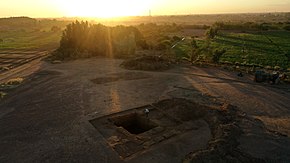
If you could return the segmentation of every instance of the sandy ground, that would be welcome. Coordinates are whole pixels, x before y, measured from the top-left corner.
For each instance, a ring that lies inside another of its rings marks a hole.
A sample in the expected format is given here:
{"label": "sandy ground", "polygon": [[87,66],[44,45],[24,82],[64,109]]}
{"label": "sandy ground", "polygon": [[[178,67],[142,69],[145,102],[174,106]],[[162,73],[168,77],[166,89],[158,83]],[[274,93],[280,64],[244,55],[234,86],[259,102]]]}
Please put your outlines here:
{"label": "sandy ground", "polygon": [[[256,158],[261,158],[265,160],[273,160],[277,162],[290,162],[290,94],[289,89],[282,89],[278,86],[273,86],[265,84],[255,84],[248,75],[242,78],[237,77],[235,73],[213,68],[201,68],[190,66],[178,66],[170,70],[161,72],[152,72],[125,70],[119,67],[122,61],[103,58],[95,58],[68,62],[60,64],[54,64],[42,63],[39,71],[34,74],[19,87],[9,94],[10,95],[0,103],[0,162],[60,162],[64,161],[75,162],[122,162],[118,155],[107,144],[102,136],[88,122],[89,117],[106,115],[150,104],[165,99],[176,97],[191,99],[203,104],[209,105],[218,101],[230,103],[237,106],[248,116],[239,123],[244,133],[239,138],[239,150]],[[174,142],[166,143],[127,162],[176,162],[188,153],[177,153],[189,151],[178,149],[183,139],[187,139],[189,135],[182,135]],[[205,127],[203,131],[206,136],[202,139],[197,139],[200,143],[196,149],[205,148],[210,134]]]}

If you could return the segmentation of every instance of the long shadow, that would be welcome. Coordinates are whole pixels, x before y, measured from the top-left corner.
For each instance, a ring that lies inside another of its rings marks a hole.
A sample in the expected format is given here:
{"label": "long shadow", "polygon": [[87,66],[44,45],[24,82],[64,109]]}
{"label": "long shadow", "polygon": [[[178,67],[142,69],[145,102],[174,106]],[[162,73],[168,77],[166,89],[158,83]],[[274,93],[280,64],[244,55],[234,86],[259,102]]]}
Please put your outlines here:
{"label": "long shadow", "polygon": [[[272,85],[265,83],[257,83],[247,80],[234,79],[223,77],[218,77],[216,73],[206,71],[204,72],[208,74],[205,74],[192,73],[186,72],[173,71],[169,73],[181,74],[179,75],[195,76],[205,78],[221,80],[224,81],[219,83],[238,83],[251,85],[256,86],[264,86],[266,88],[274,88],[280,90],[284,90],[289,89],[290,91],[290,87],[288,85],[284,86],[280,86]],[[211,82],[214,83],[218,83],[216,82]],[[202,82],[205,83],[207,82]],[[165,71],[164,73],[166,73]],[[226,73],[225,75],[227,75]]]}
{"label": "long shadow", "polygon": [[[189,76],[195,84],[193,86],[194,88],[196,84],[200,85],[211,92],[218,95],[218,96],[223,97],[226,101],[230,100],[234,100],[233,103],[244,106],[244,104],[239,100],[238,96],[242,96],[251,98],[249,100],[253,102],[252,98],[256,99],[255,104],[262,105],[259,107],[263,107],[263,105],[267,104],[267,108],[263,108],[266,110],[257,110],[257,112],[252,112],[250,108],[245,108],[248,112],[249,110],[251,114],[259,116],[270,116],[281,115],[281,113],[286,115],[290,115],[290,110],[288,106],[290,94],[290,89],[289,85],[272,85],[265,83],[255,83],[249,79],[241,78],[242,79],[236,78],[230,74],[221,72],[221,75],[225,75],[225,76],[221,77],[217,77],[220,72],[207,71],[206,69],[202,71],[206,74],[197,74],[186,72],[182,72],[182,74]],[[207,79],[201,79],[203,78],[214,79],[218,79],[218,81],[212,80],[207,81]],[[233,94],[238,97],[231,98],[232,95],[231,92],[237,92]],[[219,83],[225,86],[223,87],[218,87]],[[224,89],[228,89],[233,91],[225,91],[221,91]],[[256,108],[253,104],[253,109]],[[276,115],[275,112],[275,111],[278,111]],[[230,75],[229,78],[226,75]]]}
{"label": "long shadow", "polygon": [[[218,95],[222,97],[222,99],[225,98],[229,98],[225,100],[228,101],[232,104],[239,104],[236,106],[240,106],[241,102],[239,96],[243,96],[244,99],[248,97],[250,98],[254,96],[257,101],[258,99],[259,104],[267,103],[271,105],[271,107],[266,109],[261,107],[261,112],[264,116],[264,111],[266,116],[271,116],[270,112],[267,114],[270,108],[277,108],[276,107],[276,106],[280,106],[280,107],[277,114],[285,113],[286,115],[290,115],[289,108],[287,111],[287,108],[283,109],[283,108],[287,102],[281,103],[278,101],[271,104],[271,101],[267,101],[267,99],[263,98],[263,93],[261,92],[255,92],[256,88],[242,85],[238,85],[235,83],[230,83],[230,82],[226,85],[222,85],[225,87],[219,87],[219,85],[212,85],[209,83],[204,83],[205,80],[201,79],[197,77],[197,78],[190,77],[188,80],[189,83],[192,83],[192,87],[185,88],[183,87],[178,87],[178,88],[190,91],[194,91],[199,90],[202,92],[206,92],[208,91]],[[255,120],[251,121],[251,125],[256,126],[260,125],[261,126],[262,126],[264,130],[266,128],[265,124],[261,121]],[[218,72],[214,72],[208,71],[205,69],[202,71],[207,74],[202,74],[202,76],[216,76],[220,73]],[[252,113],[251,109],[255,109],[255,106],[251,107],[250,105],[250,110],[249,108],[245,108],[246,112],[244,117],[242,119],[247,120],[245,119],[249,120],[252,119],[248,117],[248,109]],[[247,133],[255,134],[255,131],[249,130],[248,129]],[[251,101],[251,103],[245,105],[241,105],[242,106],[249,106],[252,102],[254,105],[253,99],[248,99],[253,101]],[[244,87],[250,90],[251,92],[247,92],[243,91]],[[250,125],[245,127],[245,124],[242,128],[250,129]],[[223,91],[223,89],[229,89],[230,91]],[[274,93],[271,92],[271,95],[276,95],[274,91]],[[280,152],[278,151],[274,151],[273,149],[273,153]],[[251,95],[252,90],[256,94],[252,94]],[[232,98],[231,97],[232,95],[237,96]],[[282,154],[286,155],[288,153],[286,152]],[[182,72],[182,74],[187,73],[189,72]],[[231,93],[231,90],[235,92],[236,93]],[[267,133],[267,130],[263,131],[263,132]],[[253,114],[249,114],[251,117]],[[270,96],[269,94],[268,99]],[[227,74],[226,72],[225,75]],[[289,97],[289,92],[288,95]]]}

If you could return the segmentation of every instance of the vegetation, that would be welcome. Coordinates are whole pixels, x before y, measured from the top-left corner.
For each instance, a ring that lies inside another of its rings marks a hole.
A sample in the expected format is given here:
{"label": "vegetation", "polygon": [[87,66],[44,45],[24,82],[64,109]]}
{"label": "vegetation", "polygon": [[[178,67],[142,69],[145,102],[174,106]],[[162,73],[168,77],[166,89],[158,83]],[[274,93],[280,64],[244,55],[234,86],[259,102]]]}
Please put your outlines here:
{"label": "vegetation", "polygon": [[131,26],[129,27],[122,26],[110,27],[105,26],[101,24],[90,24],[87,22],[82,21],[82,22],[77,21],[68,25],[64,31],[60,42],[60,46],[54,56],[58,59],[73,58],[77,58],[93,56],[124,56],[133,55],[137,47],[141,47],[142,48],[146,47],[146,43],[144,40],[142,35],[137,28]]}
{"label": "vegetation", "polygon": [[14,78],[12,79],[11,79],[4,84],[6,85],[19,85],[25,80],[22,78]]}
{"label": "vegetation", "polygon": [[213,27],[215,26],[211,27],[206,31],[206,35],[205,33],[207,39],[214,39],[215,37],[218,33],[218,27]]}
{"label": "vegetation", "polygon": [[0,100],[6,96],[7,95],[7,91],[8,91],[19,86],[22,82],[23,84],[24,79],[22,78],[13,78],[8,81],[4,83],[0,84]]}
{"label": "vegetation", "polygon": [[[142,18],[137,17],[123,22],[114,22],[115,24],[130,23],[136,26],[119,26],[113,27],[97,24],[85,22],[77,21],[72,23],[72,19],[61,20],[47,19],[33,19],[25,17],[9,18],[0,19],[0,50],[7,49],[54,49],[59,47],[56,56],[60,59],[67,58],[84,57],[96,55],[105,55],[124,56],[134,54],[136,49],[146,49],[155,51],[159,54],[168,55],[173,55],[178,60],[185,59],[191,62],[199,61],[206,62],[223,63],[235,65],[256,66],[271,68],[278,67],[286,69],[290,67],[290,49],[289,44],[290,40],[289,23],[290,13],[278,13],[272,14],[268,14],[208,15],[178,16]],[[198,29],[201,34],[196,34],[194,29]],[[62,35],[63,28],[65,30]],[[174,48],[171,47],[176,44]]]}
{"label": "vegetation", "polygon": [[213,25],[219,29],[224,30],[233,30],[250,31],[256,31],[279,30],[283,30],[283,29],[287,30],[288,25],[289,27],[289,22],[274,22],[270,23],[264,22],[259,23],[255,22],[224,22],[223,21],[219,22],[213,23],[215,24]]}
{"label": "vegetation", "polygon": [[70,22],[65,21],[61,21],[46,19],[39,20],[26,17],[16,17],[14,18],[4,18],[0,19],[0,50],[11,49],[52,49],[57,47],[59,43],[62,28]]}
{"label": "vegetation", "polygon": [[[290,62],[290,48],[289,44],[290,40],[290,32],[283,29],[283,26],[288,22],[282,23],[272,23],[273,27],[268,29],[279,29],[277,30],[265,30],[265,28],[260,28],[266,25],[250,23],[235,23],[235,25],[229,25],[232,23],[220,23],[216,23],[205,31],[205,38],[188,37],[183,41],[179,42],[173,49],[169,48],[177,42],[178,42],[177,37],[174,40],[169,34],[162,36],[155,35],[155,40],[159,39],[159,43],[153,47],[158,50],[168,50],[173,52],[178,59],[185,59],[192,62],[197,61],[218,63],[222,63],[252,67],[260,67],[274,69],[275,66],[285,69],[290,67],[289,60]],[[178,38],[182,38],[180,34]],[[231,30],[224,30],[229,29]]]}
{"label": "vegetation", "polygon": [[219,50],[220,49],[216,49],[213,51],[213,55],[212,59],[213,63],[219,63],[220,59],[225,52],[226,54],[226,50],[225,49]]}
{"label": "vegetation", "polygon": [[15,31],[0,31],[0,37],[2,41],[0,41],[0,50],[11,49],[52,49],[57,47],[60,39],[61,33],[61,31],[56,32],[48,31],[42,31],[22,30],[19,30]]}
{"label": "vegetation", "polygon": [[0,100],[6,96],[7,94],[7,93],[0,91]]}
{"label": "vegetation", "polygon": [[174,24],[167,24],[159,25],[155,23],[151,23],[145,24],[144,23],[137,26],[135,27],[141,32],[144,37],[144,38],[148,44],[148,48],[152,49],[161,50],[166,50],[176,42],[179,40],[180,40],[180,38],[176,36],[168,36],[172,33],[174,33],[180,31],[182,27],[173,23]]}
{"label": "vegetation", "polygon": [[243,65],[252,66],[257,66],[264,67],[268,66],[272,67],[277,66],[287,69],[290,65],[288,55],[289,57],[290,47],[289,43],[290,41],[290,32],[284,31],[267,31],[265,32],[238,33],[230,33],[226,32],[219,34],[213,42],[212,45],[214,47],[227,49],[227,52],[221,58],[221,62],[236,63]]}

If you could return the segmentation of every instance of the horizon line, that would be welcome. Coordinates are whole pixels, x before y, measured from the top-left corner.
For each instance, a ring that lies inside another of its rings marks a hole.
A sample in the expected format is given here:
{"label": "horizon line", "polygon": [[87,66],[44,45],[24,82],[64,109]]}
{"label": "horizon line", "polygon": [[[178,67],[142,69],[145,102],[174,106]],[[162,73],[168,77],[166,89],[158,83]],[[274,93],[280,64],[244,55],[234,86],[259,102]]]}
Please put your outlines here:
{"label": "horizon line", "polygon": [[270,12],[232,12],[214,13],[203,13],[197,14],[199,13],[189,14],[169,14],[151,15],[137,15],[119,16],[104,18],[105,17],[84,16],[69,16],[51,17],[34,17],[21,15],[17,16],[6,16],[0,17],[1,19],[4,18],[19,18],[23,17],[37,19],[51,19],[68,18],[85,18],[102,19],[115,19],[122,18],[139,17],[150,17],[175,16],[189,16],[206,15],[229,15],[246,14],[266,14],[281,13],[279,14],[286,13],[290,13],[290,11],[277,11],[273,12],[274,11]]}

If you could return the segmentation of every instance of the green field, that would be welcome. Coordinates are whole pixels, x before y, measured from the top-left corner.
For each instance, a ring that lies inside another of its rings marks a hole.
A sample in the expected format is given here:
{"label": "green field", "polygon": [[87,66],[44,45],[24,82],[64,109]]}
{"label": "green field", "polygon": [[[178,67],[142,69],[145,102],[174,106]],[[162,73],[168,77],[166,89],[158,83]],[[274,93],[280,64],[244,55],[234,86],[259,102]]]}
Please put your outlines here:
{"label": "green field", "polygon": [[246,65],[259,65],[264,67],[267,66],[278,66],[286,68],[290,67],[289,62],[285,54],[290,52],[290,31],[265,31],[267,32],[237,33],[223,32],[218,35],[214,40],[212,45],[217,48],[225,48],[227,51],[221,59],[221,63],[226,61],[232,63],[238,62],[238,63]]}
{"label": "green field", "polygon": [[[278,66],[286,69],[290,67],[289,61],[285,54],[290,52],[290,31],[280,30],[278,31],[269,31],[257,32],[259,31],[244,32],[220,31],[216,37],[210,41],[210,48],[214,50],[217,49],[221,50],[225,48],[226,52],[220,59],[220,63],[224,63],[232,65],[236,65],[262,67],[273,67]],[[174,48],[173,51],[178,58],[185,58],[189,57],[191,52],[190,43],[191,37],[186,37],[187,39]],[[211,62],[212,54],[204,49],[200,55],[199,59],[207,62]],[[199,47],[204,46],[205,42],[205,38],[198,38],[197,40]]]}
{"label": "green field", "polygon": [[58,46],[61,37],[62,31],[69,22],[67,21],[59,21],[52,19],[34,19],[27,17],[14,17],[12,18],[0,18],[0,50],[11,49],[15,50],[18,49],[29,49],[27,50],[36,49],[46,49],[44,50],[55,48]]}
{"label": "green field", "polygon": [[2,40],[0,43],[0,50],[9,49],[49,49],[57,47],[59,43],[61,36],[61,32],[59,31],[55,32],[49,31],[32,31],[20,30],[16,31],[12,30],[14,31],[0,31],[0,39]]}

